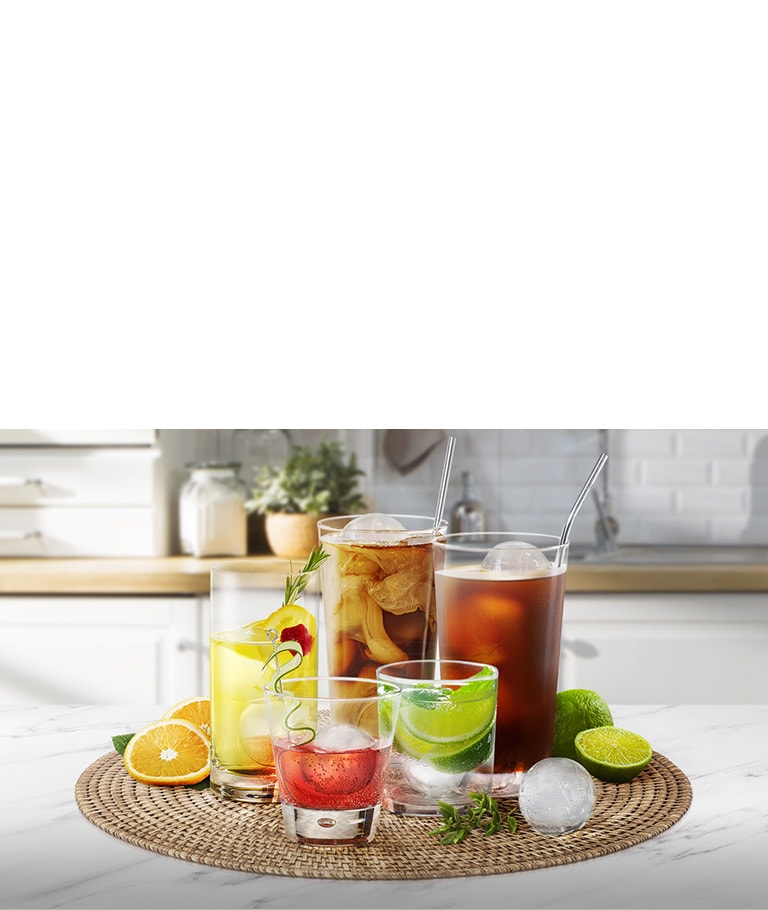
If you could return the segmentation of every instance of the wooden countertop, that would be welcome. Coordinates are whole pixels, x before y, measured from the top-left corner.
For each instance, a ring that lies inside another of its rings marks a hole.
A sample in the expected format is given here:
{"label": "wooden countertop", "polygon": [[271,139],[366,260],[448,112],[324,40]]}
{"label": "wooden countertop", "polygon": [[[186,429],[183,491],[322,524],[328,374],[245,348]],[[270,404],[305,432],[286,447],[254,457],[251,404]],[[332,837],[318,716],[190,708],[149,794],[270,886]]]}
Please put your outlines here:
{"label": "wooden countertop", "polygon": [[[0,595],[26,594],[175,595],[208,594],[210,586],[210,569],[212,565],[234,561],[226,558],[196,558],[182,555],[163,558],[138,558],[0,559]],[[574,562],[568,566],[567,590],[574,593],[685,592],[768,592],[768,564],[646,565],[603,565]],[[289,561],[271,556],[249,556],[248,560],[264,572],[287,573]]]}

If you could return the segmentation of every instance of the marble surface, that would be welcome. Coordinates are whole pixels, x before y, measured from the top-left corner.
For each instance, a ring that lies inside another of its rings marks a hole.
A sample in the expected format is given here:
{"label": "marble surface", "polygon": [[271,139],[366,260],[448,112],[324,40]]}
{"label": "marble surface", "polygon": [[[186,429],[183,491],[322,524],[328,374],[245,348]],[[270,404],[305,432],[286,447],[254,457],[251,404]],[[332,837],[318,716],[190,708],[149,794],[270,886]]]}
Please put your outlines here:
{"label": "marble surface", "polygon": [[475,908],[751,908],[768,906],[768,706],[614,706],[614,722],[639,732],[690,777],[694,801],[683,819],[663,834],[616,854],[560,867],[513,874],[417,881],[323,881],[233,872],[157,855],[119,840],[98,829],[82,816],[73,797],[76,779],[88,765],[111,748],[111,735],[131,731],[160,715],[158,706],[80,706],[0,707],[0,757],[3,785],[0,818],[0,907],[7,908]]}

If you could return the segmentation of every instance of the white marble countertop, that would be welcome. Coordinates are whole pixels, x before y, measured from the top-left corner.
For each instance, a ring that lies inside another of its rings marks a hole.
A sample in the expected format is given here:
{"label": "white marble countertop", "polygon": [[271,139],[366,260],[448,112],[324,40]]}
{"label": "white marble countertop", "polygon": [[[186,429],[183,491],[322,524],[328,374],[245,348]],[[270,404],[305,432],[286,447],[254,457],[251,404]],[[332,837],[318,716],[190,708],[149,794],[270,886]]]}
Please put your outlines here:
{"label": "white marble countertop", "polygon": [[663,834],[618,853],[565,866],[511,874],[414,881],[338,881],[255,875],[224,870],[155,854],[109,836],[82,817],[74,798],[75,781],[86,767],[111,749],[111,735],[131,731],[159,715],[157,706],[80,706],[0,707],[0,765],[3,781],[0,820],[0,906],[4,908],[245,908],[252,907],[293,908],[763,908],[768,906],[768,706],[686,706],[614,706],[614,722],[641,733],[688,776],[693,786],[692,806],[679,822]]}

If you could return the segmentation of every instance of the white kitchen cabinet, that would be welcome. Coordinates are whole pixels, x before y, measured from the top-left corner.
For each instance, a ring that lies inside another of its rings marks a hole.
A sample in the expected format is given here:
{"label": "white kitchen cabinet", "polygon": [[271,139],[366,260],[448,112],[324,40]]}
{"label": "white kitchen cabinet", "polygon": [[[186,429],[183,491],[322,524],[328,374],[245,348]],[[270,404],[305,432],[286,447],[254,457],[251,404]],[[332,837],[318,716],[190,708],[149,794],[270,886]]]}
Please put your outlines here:
{"label": "white kitchen cabinet", "polygon": [[77,446],[55,445],[18,446],[0,444],[0,557],[139,556],[163,556],[168,550],[167,510],[164,501],[165,474],[160,449],[149,445]]}
{"label": "white kitchen cabinet", "polygon": [[203,634],[201,602],[198,597],[80,596],[0,596],[0,703],[12,704],[71,703],[170,705],[184,698],[208,693],[207,666],[204,671],[203,642],[207,643],[207,630]]}
{"label": "white kitchen cabinet", "polygon": [[658,593],[592,594],[568,593],[565,604],[559,688],[581,687],[597,691],[611,704],[641,704],[688,703],[718,704],[768,702],[768,595],[760,593]]}

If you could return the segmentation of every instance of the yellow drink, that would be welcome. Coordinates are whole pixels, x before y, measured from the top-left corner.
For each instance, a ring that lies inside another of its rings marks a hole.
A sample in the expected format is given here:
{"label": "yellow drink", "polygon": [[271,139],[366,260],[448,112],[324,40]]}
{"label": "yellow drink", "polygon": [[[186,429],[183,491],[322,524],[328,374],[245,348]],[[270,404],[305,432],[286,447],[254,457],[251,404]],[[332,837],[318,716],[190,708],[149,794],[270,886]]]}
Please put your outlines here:
{"label": "yellow drink", "polygon": [[[267,618],[238,628],[211,631],[211,790],[218,795],[254,801],[271,800],[276,779],[264,692],[265,685],[273,681],[277,672],[291,662],[295,665],[285,678],[317,677],[317,646],[316,621],[311,612],[294,603],[280,608]],[[294,641],[301,646],[301,661],[297,657],[297,649],[275,653],[274,644]]]}

